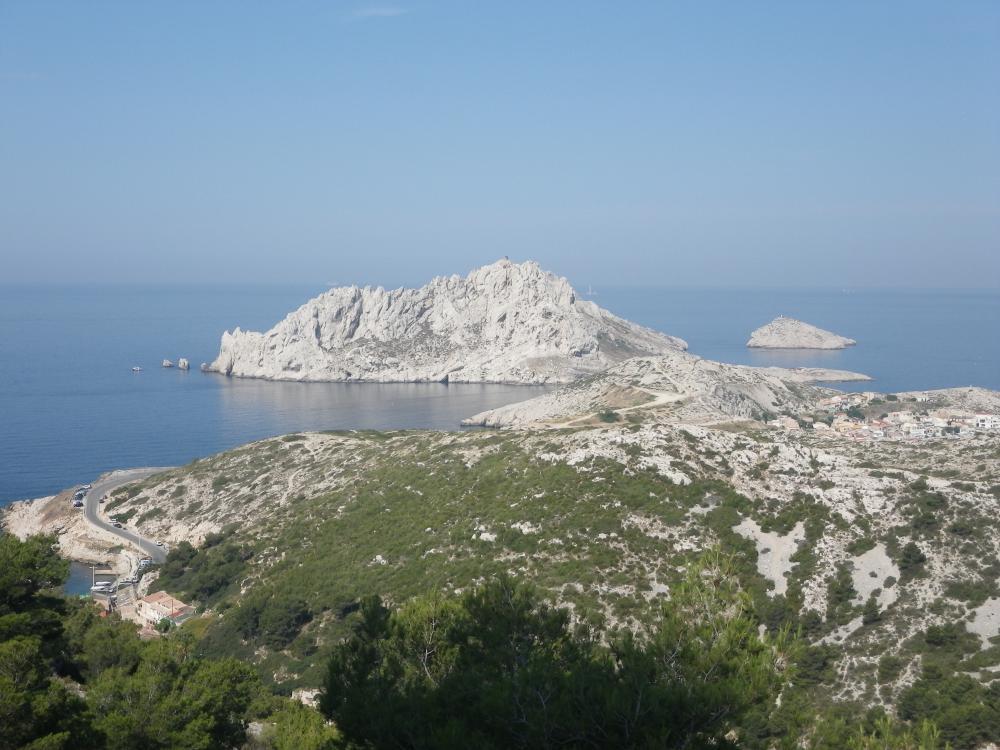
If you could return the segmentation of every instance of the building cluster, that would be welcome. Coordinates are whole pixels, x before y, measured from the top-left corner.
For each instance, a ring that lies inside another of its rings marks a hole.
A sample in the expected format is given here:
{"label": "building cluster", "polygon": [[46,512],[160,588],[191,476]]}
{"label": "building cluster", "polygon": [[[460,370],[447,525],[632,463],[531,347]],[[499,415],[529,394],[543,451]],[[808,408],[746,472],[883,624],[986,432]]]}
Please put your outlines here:
{"label": "building cluster", "polygon": [[136,618],[140,623],[154,626],[166,619],[176,626],[182,623],[194,614],[194,608],[162,591],[159,591],[139,599],[136,603],[135,612]]}
{"label": "building cluster", "polygon": [[[818,408],[827,414],[826,418],[803,417],[780,417],[777,425],[787,430],[811,428],[818,432],[859,440],[918,440],[940,438],[964,438],[982,432],[1000,432],[1000,415],[970,412],[950,407],[915,410],[898,408],[904,404],[896,400],[887,400],[883,394],[865,392],[836,395],[818,402]],[[923,393],[908,398],[909,404],[926,404],[931,399]],[[871,416],[873,411],[879,411],[879,416]],[[874,405],[882,409],[870,409]]]}

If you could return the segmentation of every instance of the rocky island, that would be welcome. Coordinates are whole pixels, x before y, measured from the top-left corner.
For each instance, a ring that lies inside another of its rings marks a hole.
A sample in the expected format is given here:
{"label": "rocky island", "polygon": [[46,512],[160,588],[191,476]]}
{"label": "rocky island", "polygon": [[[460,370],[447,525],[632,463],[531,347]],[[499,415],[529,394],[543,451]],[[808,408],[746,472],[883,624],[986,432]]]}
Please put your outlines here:
{"label": "rocky island", "polygon": [[629,358],[686,350],[685,341],[621,319],[591,302],[580,299],[567,280],[547,272],[533,262],[517,264],[505,259],[462,276],[439,277],[419,289],[336,287],[303,305],[265,333],[237,330],[223,333],[219,355],[207,369],[232,376],[303,381],[510,383],[524,384],[565,383],[601,371]]}
{"label": "rocky island", "polygon": [[855,340],[845,337],[792,318],[780,316],[753,331],[746,346],[753,348],[790,349],[841,349],[857,344]]}

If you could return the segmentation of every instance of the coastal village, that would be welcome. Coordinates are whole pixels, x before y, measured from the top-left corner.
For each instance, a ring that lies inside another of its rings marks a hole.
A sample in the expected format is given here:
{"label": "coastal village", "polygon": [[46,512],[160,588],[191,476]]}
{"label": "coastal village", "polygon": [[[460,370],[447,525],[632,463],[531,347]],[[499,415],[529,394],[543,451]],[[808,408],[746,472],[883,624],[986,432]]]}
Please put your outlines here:
{"label": "coastal village", "polygon": [[921,393],[896,395],[867,392],[841,393],[817,401],[817,410],[810,415],[782,416],[773,422],[776,427],[790,431],[811,429],[818,433],[859,441],[899,440],[912,441],[935,439],[963,439],[982,433],[1000,433],[1000,415],[970,411],[952,406],[936,404],[933,394]]}
{"label": "coastal village", "polygon": [[104,614],[115,612],[123,619],[133,622],[139,626],[140,637],[147,639],[159,637],[165,631],[181,625],[195,614],[195,608],[164,591],[149,592],[149,585],[156,576],[143,580],[143,575],[152,565],[151,558],[141,558],[135,571],[126,577],[119,577],[111,567],[104,565],[100,573],[94,568],[94,584],[90,590],[90,596]]}

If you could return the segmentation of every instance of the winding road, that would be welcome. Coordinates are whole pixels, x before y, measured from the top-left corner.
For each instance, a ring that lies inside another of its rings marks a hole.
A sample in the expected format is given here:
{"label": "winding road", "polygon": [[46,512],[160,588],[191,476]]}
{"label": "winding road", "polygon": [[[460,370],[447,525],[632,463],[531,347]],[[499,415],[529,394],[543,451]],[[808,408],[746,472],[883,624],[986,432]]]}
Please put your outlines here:
{"label": "winding road", "polygon": [[162,563],[166,558],[166,550],[155,543],[129,530],[117,528],[110,522],[100,517],[100,498],[124,485],[144,479],[152,475],[166,470],[172,467],[151,467],[116,471],[105,478],[95,481],[91,489],[86,494],[84,500],[84,516],[89,523],[122,538],[148,555],[156,563]]}

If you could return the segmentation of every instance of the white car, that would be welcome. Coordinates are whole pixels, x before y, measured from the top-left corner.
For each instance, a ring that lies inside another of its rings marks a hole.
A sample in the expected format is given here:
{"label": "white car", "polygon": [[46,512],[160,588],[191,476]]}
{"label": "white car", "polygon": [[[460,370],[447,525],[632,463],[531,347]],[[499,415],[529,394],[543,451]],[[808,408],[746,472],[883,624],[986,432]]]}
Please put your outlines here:
{"label": "white car", "polygon": [[156,545],[160,547],[164,547],[165,546],[163,541],[158,541],[157,540]]}

